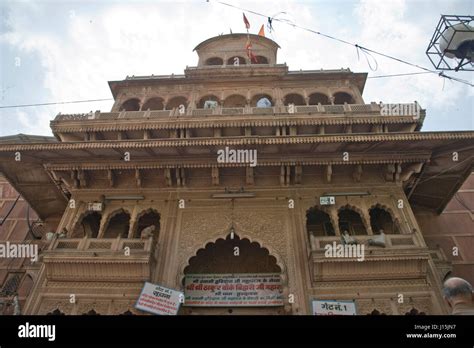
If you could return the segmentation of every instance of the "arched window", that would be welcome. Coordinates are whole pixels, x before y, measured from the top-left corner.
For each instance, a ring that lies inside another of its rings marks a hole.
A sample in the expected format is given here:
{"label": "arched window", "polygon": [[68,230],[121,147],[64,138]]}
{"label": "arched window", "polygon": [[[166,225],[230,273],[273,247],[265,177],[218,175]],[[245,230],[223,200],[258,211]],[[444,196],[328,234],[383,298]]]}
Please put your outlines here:
{"label": "arched window", "polygon": [[306,105],[306,103],[304,99],[304,97],[299,94],[293,93],[289,93],[291,94],[287,94],[284,98],[284,105],[288,106],[289,104],[300,105]]}
{"label": "arched window", "polygon": [[214,105],[219,102],[219,98],[217,96],[213,95],[205,95],[207,96],[202,97],[197,104],[197,108],[203,109],[204,108],[211,108],[211,105]]}
{"label": "arched window", "polygon": [[335,232],[329,215],[323,211],[317,208],[312,208],[307,211],[306,218],[307,218],[306,223],[307,230],[308,234],[315,236],[334,236]]}
{"label": "arched window", "polygon": [[343,92],[338,92],[333,95],[334,99],[334,104],[337,105],[342,105],[345,103],[350,104],[354,104],[354,100],[352,96],[350,94]]}
{"label": "arched window", "polygon": [[72,236],[74,238],[81,238],[86,236],[90,238],[97,238],[100,226],[101,218],[101,214],[97,212],[88,212],[76,225],[73,231]]}
{"label": "arched window", "polygon": [[267,58],[263,56],[262,56],[258,55],[260,56],[256,56],[256,62],[253,63],[255,64],[268,64],[269,62]]}
{"label": "arched window", "polygon": [[227,61],[227,65],[237,65],[236,62],[238,62],[238,65],[245,65],[246,63],[246,59],[240,56],[235,56],[230,58]]}
{"label": "arched window", "polygon": [[235,94],[227,97],[224,101],[224,102],[223,106],[227,108],[234,107],[245,107],[247,103],[246,99],[244,96]]}
{"label": "arched window", "polygon": [[309,96],[309,105],[318,105],[319,103],[322,105],[329,105],[331,104],[327,95],[320,93],[314,93]]}
{"label": "arched window", "polygon": [[338,215],[339,221],[339,227],[342,235],[346,230],[350,235],[366,235],[367,233],[366,229],[359,213],[349,208],[344,208],[339,211]]}
{"label": "arched window", "polygon": [[163,98],[157,97],[152,98],[148,99],[142,107],[142,110],[146,111],[147,110],[164,110],[164,102]]}
{"label": "arched window", "polygon": [[120,111],[139,111],[140,109],[140,100],[136,98],[132,98],[124,102],[121,106],[119,110]]}
{"label": "arched window", "polygon": [[390,213],[384,209],[377,206],[369,210],[371,227],[374,234],[378,234],[382,229],[385,234],[395,234],[399,233],[398,227],[394,222]]}
{"label": "arched window", "polygon": [[218,57],[211,57],[206,60],[205,65],[223,65],[223,59]]}
{"label": "arched window", "polygon": [[166,106],[166,110],[171,110],[175,108],[177,108],[181,105],[184,105],[186,108],[188,104],[187,98],[183,96],[176,96],[178,97],[174,97],[169,100]]}
{"label": "arched window", "polygon": [[115,213],[111,218],[107,226],[104,234],[104,238],[115,238],[119,236],[123,238],[127,238],[129,230],[130,218],[130,214],[122,210]]}
{"label": "arched window", "polygon": [[256,94],[251,100],[251,106],[256,107],[270,107],[273,105],[272,98],[272,97],[267,94]]}
{"label": "arched window", "polygon": [[[142,236],[142,232],[148,234],[152,235],[155,237],[157,236],[160,228],[160,215],[154,210],[150,209],[140,215],[139,214],[135,235],[134,233],[134,238],[146,237],[148,236]],[[148,229],[148,232],[143,230]]]}

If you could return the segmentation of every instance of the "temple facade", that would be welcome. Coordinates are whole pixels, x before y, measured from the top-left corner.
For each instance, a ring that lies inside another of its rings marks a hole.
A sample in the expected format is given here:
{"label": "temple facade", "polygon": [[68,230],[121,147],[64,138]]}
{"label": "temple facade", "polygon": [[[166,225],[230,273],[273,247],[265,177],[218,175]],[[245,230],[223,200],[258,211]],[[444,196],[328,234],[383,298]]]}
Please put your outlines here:
{"label": "temple facade", "polygon": [[[232,34],[210,38],[197,46],[198,66],[185,68],[184,75],[150,76],[128,76],[125,80],[108,82],[115,101],[111,111],[59,115],[50,123],[54,137],[6,137],[0,140],[0,169],[5,179],[33,209],[36,233],[29,222],[23,226],[30,234],[15,235],[3,229],[0,239],[21,242],[27,239],[40,245],[39,260],[18,265],[29,276],[27,294],[20,295],[21,314],[146,314],[134,307],[145,281],[186,292],[186,279],[197,275],[222,275],[238,277],[266,275],[279,278],[278,302],[258,305],[182,305],[178,314],[312,314],[315,300],[354,302],[357,314],[448,314],[441,292],[443,278],[452,273],[455,261],[463,276],[473,275],[472,245],[474,226],[471,210],[461,222],[459,235],[446,237],[447,226],[434,223],[441,220],[442,213],[472,172],[474,131],[421,132],[426,113],[418,104],[366,103],[362,96],[368,74],[352,72],[348,69],[293,71],[277,61],[278,44],[260,35]],[[331,247],[363,246],[363,255],[327,254]],[[2,281],[6,284],[10,268],[2,267]],[[249,38],[252,44],[252,55],[245,50]]]}

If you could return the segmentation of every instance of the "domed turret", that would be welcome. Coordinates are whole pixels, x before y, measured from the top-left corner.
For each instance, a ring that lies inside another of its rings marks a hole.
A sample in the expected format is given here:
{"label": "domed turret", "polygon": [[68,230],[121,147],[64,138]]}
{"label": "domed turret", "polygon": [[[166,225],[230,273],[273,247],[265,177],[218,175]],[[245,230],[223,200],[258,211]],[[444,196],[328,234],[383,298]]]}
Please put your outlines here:
{"label": "domed turret", "polygon": [[[228,34],[218,36],[205,40],[195,47],[194,51],[196,51],[199,57],[198,67],[213,65],[227,65],[260,64],[276,64],[278,44],[272,40],[262,36],[250,34]],[[248,45],[249,41],[251,45],[251,50],[256,59],[250,59],[248,52]]]}

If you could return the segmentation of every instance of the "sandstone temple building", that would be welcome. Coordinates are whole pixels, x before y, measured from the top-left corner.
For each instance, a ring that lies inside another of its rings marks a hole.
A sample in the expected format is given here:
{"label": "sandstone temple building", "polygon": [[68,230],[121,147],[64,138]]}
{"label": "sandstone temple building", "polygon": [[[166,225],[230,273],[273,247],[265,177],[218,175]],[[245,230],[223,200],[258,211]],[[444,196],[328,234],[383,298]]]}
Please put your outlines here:
{"label": "sandstone temple building", "polygon": [[[125,80],[108,82],[115,101],[110,112],[57,115],[51,122],[53,137],[16,135],[0,138],[0,242],[38,244],[39,256],[35,262],[26,257],[0,258],[0,314],[147,314],[134,307],[145,281],[186,293],[187,279],[196,275],[225,275],[235,277],[267,275],[278,279],[278,301],[254,306],[182,305],[178,314],[312,314],[315,300],[349,301],[355,304],[356,314],[448,314],[441,294],[442,280],[451,275],[462,276],[474,284],[473,153],[474,131],[421,132],[424,119],[429,116],[416,102],[413,110],[405,104],[383,110],[387,103],[397,103],[388,96],[384,104],[364,101],[363,93],[368,73],[354,73],[348,69],[292,71],[277,60],[278,44],[262,35],[230,34],[211,38],[197,45],[198,65],[185,68],[184,75],[150,76],[128,76]],[[326,246],[355,244],[365,246],[364,261],[345,256],[327,257]],[[217,151],[227,149],[245,156],[255,150],[256,163],[229,159],[218,162]],[[253,55],[247,55],[246,42],[251,39]]]}

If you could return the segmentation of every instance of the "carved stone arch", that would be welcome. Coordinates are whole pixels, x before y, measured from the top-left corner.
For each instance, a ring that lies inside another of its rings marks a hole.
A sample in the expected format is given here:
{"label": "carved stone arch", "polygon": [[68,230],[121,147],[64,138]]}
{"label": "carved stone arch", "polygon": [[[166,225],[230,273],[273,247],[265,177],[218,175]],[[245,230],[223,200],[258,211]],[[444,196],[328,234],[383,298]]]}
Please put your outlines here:
{"label": "carved stone arch", "polygon": [[101,212],[91,211],[86,210],[80,214],[78,214],[72,225],[72,227],[69,231],[69,238],[82,238],[86,235],[76,236],[76,229],[78,229],[80,224],[82,224],[84,220],[85,219],[90,215],[96,214],[100,215],[99,230],[98,228],[97,236],[93,238],[97,238],[99,233],[100,233],[100,228],[102,224],[103,219],[103,215]]}
{"label": "carved stone arch", "polygon": [[181,94],[177,94],[175,95],[170,95],[168,99],[167,100],[165,108],[167,110],[171,110],[177,108],[181,105],[183,105],[187,108],[189,104],[189,97]]}
{"label": "carved stone arch", "polygon": [[276,102],[275,103],[275,98],[273,95],[272,91],[261,90],[253,93],[250,98],[250,104],[253,108],[254,107],[256,106],[258,101],[263,98],[268,98],[271,103],[272,106],[275,106]]}
{"label": "carved stone arch", "polygon": [[316,105],[320,103],[322,104],[320,105],[329,105],[331,104],[330,100],[330,96],[327,90],[317,89],[313,89],[315,90],[307,91],[308,99],[308,104],[311,105]]}
{"label": "carved stone arch", "polygon": [[308,229],[308,216],[311,210],[318,211],[319,211],[327,215],[332,226],[331,225],[334,235],[336,235],[336,227],[338,223],[339,222],[334,219],[334,215],[331,212],[331,208],[328,206],[323,206],[317,204],[310,206],[305,212],[305,224],[306,232],[309,238],[310,231]]}
{"label": "carved stone arch", "polygon": [[[391,216],[393,224],[398,229],[398,233],[399,235],[402,231],[401,226],[402,226],[399,219],[396,215],[392,208],[389,207],[384,204],[379,203],[377,202],[370,206],[368,211],[369,213],[369,218],[370,216],[370,211],[375,208],[378,208],[384,210]],[[378,231],[373,231],[374,233]]]}
{"label": "carved stone arch", "polygon": [[129,223],[131,223],[130,218],[131,220],[132,215],[131,211],[130,211],[126,208],[121,207],[121,208],[116,209],[102,217],[103,224],[102,222],[101,227],[99,234],[99,237],[104,238],[106,232],[110,222],[112,218],[113,218],[117,215],[122,214],[120,213],[125,213],[129,215]]}
{"label": "carved stone arch", "polygon": [[120,111],[139,111],[141,106],[141,101],[139,98],[135,97],[131,98],[129,98],[122,103],[121,104],[119,110]]}
{"label": "carved stone arch", "polygon": [[29,276],[32,280],[34,284],[35,284],[38,277],[38,273],[32,270],[26,270],[25,275],[25,276]]}
{"label": "carved stone arch", "polygon": [[[369,234],[369,231],[371,231],[370,221],[367,221],[366,215],[362,209],[354,205],[349,204],[345,204],[345,205],[338,207],[337,211],[338,219],[339,220],[339,214],[341,211],[346,209],[355,211],[360,217],[366,231],[366,234]],[[340,221],[338,221],[338,226],[340,222]],[[340,232],[343,233],[342,229]]]}
{"label": "carved stone arch", "polygon": [[239,63],[237,64],[242,65],[246,65],[247,63],[245,58],[241,56],[237,55],[234,55],[227,59],[227,65],[234,65],[236,60],[235,59],[237,58]]}
{"label": "carved stone arch", "polygon": [[149,109],[153,111],[154,110],[164,110],[165,104],[166,106],[165,101],[163,97],[154,95],[156,96],[151,96],[149,97],[143,102],[141,110],[146,111]]}
{"label": "carved stone arch", "polygon": [[303,94],[295,91],[291,91],[291,92],[286,93],[283,98],[283,104],[286,106],[290,105],[288,104],[293,104],[297,106],[301,106],[306,105],[306,101]]}
{"label": "carved stone arch", "polygon": [[223,102],[223,107],[227,108],[230,107],[245,107],[247,104],[247,100],[245,96],[241,94],[237,93],[232,93],[230,94],[225,96]]}
{"label": "carved stone arch", "polygon": [[[72,237],[77,226],[89,212],[90,211],[85,210],[81,213],[77,214],[76,215],[73,220],[69,227],[68,232],[69,235],[67,236],[70,238],[74,238]],[[102,225],[102,222],[101,223]]]}
{"label": "carved stone arch", "polygon": [[150,207],[149,208],[141,210],[136,216],[134,220],[130,223],[132,224],[131,229],[132,233],[130,237],[131,238],[140,238],[140,235],[136,232],[139,232],[137,230],[140,218],[147,214],[152,213],[153,213],[157,214],[159,218],[158,223],[156,227],[158,232],[160,229],[161,219],[161,215],[158,211],[157,209]]}
{"label": "carved stone arch", "polygon": [[342,89],[331,90],[331,95],[334,99],[334,104],[337,105],[343,105],[345,101],[348,104],[355,104],[356,102],[356,98],[353,91],[348,89],[340,88]]}
{"label": "carved stone arch", "polygon": [[209,100],[214,101],[215,101],[219,104],[220,103],[220,99],[219,98],[216,94],[212,93],[207,93],[207,94],[200,96],[199,97],[197,101],[197,108],[203,109],[204,107],[205,102]]}
{"label": "carved stone arch", "polygon": [[[276,260],[276,263],[279,267],[281,271],[280,273],[280,277],[283,289],[284,297],[289,293],[287,270],[286,264],[279,254],[272,247],[267,245],[259,239],[250,237],[247,232],[238,228],[238,224],[236,224],[235,228],[237,232],[236,233],[241,240],[247,239],[251,243],[257,243],[260,247],[260,248],[268,250],[269,256],[273,256]],[[182,282],[185,276],[184,272],[185,268],[189,265],[189,260],[197,255],[198,251],[202,249],[205,249],[208,244],[214,244],[220,239],[225,240],[229,234],[230,226],[228,228],[222,231],[221,236],[223,237],[215,238],[211,238],[202,243],[196,243],[193,248],[195,252],[191,255],[187,255],[185,259],[182,260],[179,269],[176,280],[176,284],[178,288],[182,288]]]}
{"label": "carved stone arch", "polygon": [[213,56],[206,58],[204,65],[208,66],[213,65],[223,65],[224,63],[224,62],[223,58],[216,56]]}

